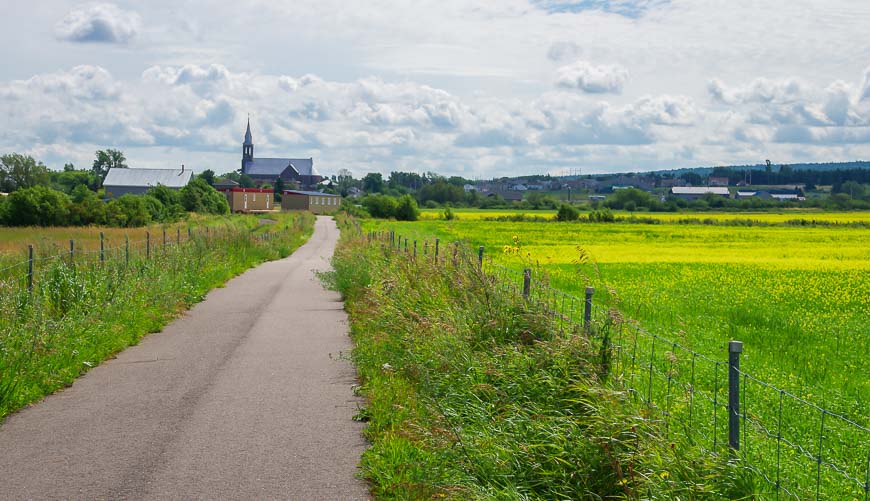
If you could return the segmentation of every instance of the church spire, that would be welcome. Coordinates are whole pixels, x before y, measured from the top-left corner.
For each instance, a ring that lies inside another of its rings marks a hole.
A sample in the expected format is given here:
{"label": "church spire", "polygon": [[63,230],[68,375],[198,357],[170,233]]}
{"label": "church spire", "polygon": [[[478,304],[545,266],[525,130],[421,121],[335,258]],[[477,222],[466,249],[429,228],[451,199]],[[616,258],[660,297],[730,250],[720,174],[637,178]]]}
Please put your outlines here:
{"label": "church spire", "polygon": [[252,136],[250,126],[250,115],[248,115],[247,127],[244,140],[244,145],[253,145],[252,138]]}
{"label": "church spire", "polygon": [[254,148],[250,126],[250,116],[248,115],[247,127],[243,144],[242,171],[245,174],[247,170],[247,163],[253,162],[254,158]]}

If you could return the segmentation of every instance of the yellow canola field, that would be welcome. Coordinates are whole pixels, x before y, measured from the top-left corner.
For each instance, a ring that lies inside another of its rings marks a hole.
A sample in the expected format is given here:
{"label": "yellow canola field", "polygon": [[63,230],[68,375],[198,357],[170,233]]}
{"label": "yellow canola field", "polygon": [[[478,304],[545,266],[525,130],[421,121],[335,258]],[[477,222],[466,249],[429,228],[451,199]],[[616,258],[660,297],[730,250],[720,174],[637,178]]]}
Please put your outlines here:
{"label": "yellow canola field", "polygon": [[[678,223],[683,220],[695,220],[699,221],[710,220],[718,222],[737,221],[750,221],[766,224],[780,224],[792,221],[801,221],[822,223],[841,224],[859,223],[870,224],[870,212],[826,212],[802,209],[776,212],[664,212],[658,213],[613,211],[615,216],[621,218],[628,218],[632,217],[647,219],[655,219],[665,223]],[[531,218],[556,219],[557,210],[515,210],[451,209],[456,219],[473,221],[506,218],[522,215]],[[435,220],[444,219],[444,209],[422,209],[420,220]]]}

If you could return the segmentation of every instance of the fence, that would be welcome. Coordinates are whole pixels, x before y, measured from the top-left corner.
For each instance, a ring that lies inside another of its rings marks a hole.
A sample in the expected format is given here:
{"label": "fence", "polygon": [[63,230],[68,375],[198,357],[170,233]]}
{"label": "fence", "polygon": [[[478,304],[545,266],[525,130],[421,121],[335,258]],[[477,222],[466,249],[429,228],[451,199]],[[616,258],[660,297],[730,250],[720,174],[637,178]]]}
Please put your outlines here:
{"label": "fence", "polygon": [[[0,292],[20,292],[26,290],[31,295],[39,280],[40,272],[49,268],[52,264],[63,263],[77,266],[119,264],[128,265],[142,261],[147,262],[155,258],[164,256],[173,251],[189,244],[198,243],[208,246],[219,240],[225,239],[234,232],[231,228],[221,226],[188,227],[183,232],[178,226],[173,233],[165,228],[155,234],[147,230],[143,239],[132,241],[126,235],[122,242],[111,246],[103,231],[99,235],[99,250],[86,250],[76,245],[75,240],[69,240],[68,250],[60,251],[56,243],[39,256],[33,244],[27,245],[25,259],[7,263],[0,263]],[[253,237],[262,240],[273,238],[273,233],[261,233]]]}
{"label": "fence", "polygon": [[420,248],[424,257],[445,262],[450,258],[455,266],[459,259],[475,259],[478,267],[502,290],[523,296],[527,302],[548,314],[554,328],[566,335],[586,335],[600,344],[601,376],[630,394],[632,399],[646,410],[647,417],[660,422],[667,439],[680,439],[715,454],[739,458],[758,480],[754,490],[765,499],[870,499],[870,429],[854,420],[830,411],[792,393],[776,387],[740,369],[742,342],[731,341],[721,359],[699,353],[677,342],[646,330],[616,309],[602,307],[594,302],[594,289],[588,286],[582,299],[551,287],[545,273],[527,268],[520,272],[499,265],[485,258],[485,248],[481,246],[473,250],[454,242],[446,254],[440,239],[418,241],[390,232],[369,232],[365,238],[370,242],[380,242],[397,252],[416,258]]}

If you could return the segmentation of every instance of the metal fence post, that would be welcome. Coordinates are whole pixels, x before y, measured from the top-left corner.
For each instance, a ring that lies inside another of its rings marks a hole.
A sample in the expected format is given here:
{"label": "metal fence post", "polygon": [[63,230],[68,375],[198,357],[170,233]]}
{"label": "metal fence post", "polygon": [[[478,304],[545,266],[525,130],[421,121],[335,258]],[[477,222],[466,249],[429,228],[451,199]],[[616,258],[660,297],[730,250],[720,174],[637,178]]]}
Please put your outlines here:
{"label": "metal fence post", "polygon": [[163,237],[163,248],[165,252],[165,250],[167,243],[166,229],[164,227],[162,231]]}
{"label": "metal fence post", "polygon": [[125,234],[125,264],[129,266],[129,236]]}
{"label": "metal fence post", "polygon": [[180,228],[177,228],[177,245],[180,245]]}
{"label": "metal fence post", "polygon": [[729,356],[729,371],[728,408],[729,418],[728,422],[729,434],[729,446],[732,451],[739,451],[740,441],[740,430],[739,397],[740,392],[739,383],[739,367],[740,355],[742,351],[742,342],[738,341],[730,341],[728,346]]}
{"label": "metal fence post", "polygon": [[100,231],[100,260],[101,264],[104,263],[105,259],[104,238],[104,233]]}
{"label": "metal fence post", "polygon": [[585,296],[584,319],[584,330],[588,332],[591,324],[592,302],[593,295],[595,291],[594,287],[587,286],[585,290]]}
{"label": "metal fence post", "polygon": [[413,242],[413,257],[415,257],[416,259],[417,253],[417,241],[416,238]]}
{"label": "metal fence post", "polygon": [[27,276],[28,286],[28,292],[32,294],[33,286],[34,262],[34,258],[33,245],[29,244],[28,247],[28,272]]}
{"label": "metal fence post", "polygon": [[436,238],[435,241],[435,247],[434,256],[436,261],[438,260],[440,243],[440,238]]}
{"label": "metal fence post", "polygon": [[150,232],[146,231],[146,259],[150,259],[150,253],[151,245]]}
{"label": "metal fence post", "polygon": [[192,231],[191,227],[188,227],[187,230],[188,241],[190,241],[192,238]]}
{"label": "metal fence post", "polygon": [[70,239],[69,243],[69,247],[70,263],[72,264],[74,261],[74,240]]}
{"label": "metal fence post", "polygon": [[482,269],[483,260],[484,252],[484,247],[485,246],[481,245],[478,250],[478,259],[479,269]]}
{"label": "metal fence post", "polygon": [[522,294],[524,298],[528,299],[530,293],[531,277],[531,268],[525,268],[523,274],[523,287]]}

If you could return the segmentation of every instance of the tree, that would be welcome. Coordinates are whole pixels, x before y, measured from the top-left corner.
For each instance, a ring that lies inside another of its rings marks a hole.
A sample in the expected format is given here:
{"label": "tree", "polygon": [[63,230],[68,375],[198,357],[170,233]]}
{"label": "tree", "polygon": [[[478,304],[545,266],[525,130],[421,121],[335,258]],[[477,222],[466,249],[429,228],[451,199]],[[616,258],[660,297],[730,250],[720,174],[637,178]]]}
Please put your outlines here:
{"label": "tree", "polygon": [[96,150],[96,157],[92,166],[92,171],[99,181],[100,187],[110,168],[128,168],[124,154],[120,151],[114,149]]}
{"label": "tree", "polygon": [[282,199],[282,195],[284,190],[286,189],[285,184],[282,178],[278,177],[274,184],[274,201],[279,203]]}
{"label": "tree", "polygon": [[384,182],[382,174],[378,173],[369,173],[364,176],[362,180],[363,186],[363,190],[367,193],[382,193],[384,189]]}
{"label": "tree", "polygon": [[246,174],[241,173],[238,180],[240,187],[245,188],[250,188],[254,187],[254,182],[252,178]]}
{"label": "tree", "polygon": [[38,164],[32,157],[15,153],[0,156],[0,191],[11,192],[20,189],[49,184],[50,177],[48,168],[40,162]]}
{"label": "tree", "polygon": [[215,178],[215,172],[210,169],[206,169],[197,176],[202,179],[211,186],[214,186]]}
{"label": "tree", "polygon": [[68,210],[70,203],[69,196],[45,186],[40,185],[18,190],[8,196],[6,212],[6,223],[11,226],[60,226],[68,224]]}
{"label": "tree", "polygon": [[226,197],[207,184],[204,180],[195,177],[188,185],[181,189],[181,202],[186,211],[214,214],[225,214],[229,212],[229,206],[227,202]]}

